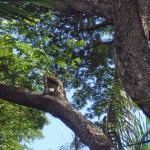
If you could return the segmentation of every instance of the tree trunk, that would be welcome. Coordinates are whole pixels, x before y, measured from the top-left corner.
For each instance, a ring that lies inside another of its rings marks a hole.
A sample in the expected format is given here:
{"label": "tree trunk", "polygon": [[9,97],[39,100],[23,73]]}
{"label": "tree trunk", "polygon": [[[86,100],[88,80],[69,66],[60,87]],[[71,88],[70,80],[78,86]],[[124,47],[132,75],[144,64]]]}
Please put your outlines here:
{"label": "tree trunk", "polygon": [[122,83],[125,90],[128,94],[138,105],[143,111],[146,115],[150,117],[150,50],[148,46],[148,42],[145,34],[144,33],[144,28],[142,27],[142,23],[141,19],[140,12],[138,5],[137,0],[117,0],[115,11],[115,44],[114,55],[116,63],[117,70],[118,76],[120,79]]}
{"label": "tree trunk", "polygon": [[149,36],[149,32],[147,26],[149,24],[150,8],[150,0],[100,0],[102,1],[95,0],[91,1],[81,0],[62,0],[62,7],[55,5],[54,8],[66,12],[67,10],[74,14],[76,12],[91,15],[96,15],[100,17],[105,17],[109,23],[115,24],[115,42],[114,55],[117,73],[118,77],[121,81],[125,90],[132,100],[136,103],[149,118],[150,116],[150,51],[148,45]]}

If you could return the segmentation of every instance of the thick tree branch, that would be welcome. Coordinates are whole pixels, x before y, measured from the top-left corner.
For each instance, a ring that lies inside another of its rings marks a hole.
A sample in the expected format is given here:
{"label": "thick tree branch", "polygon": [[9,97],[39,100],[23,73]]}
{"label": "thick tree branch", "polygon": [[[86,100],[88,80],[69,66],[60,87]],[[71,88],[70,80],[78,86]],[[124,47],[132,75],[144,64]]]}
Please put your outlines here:
{"label": "thick tree branch", "polygon": [[86,0],[61,0],[61,3],[54,3],[53,6],[54,9],[62,12],[78,13],[82,13],[83,14],[95,16],[96,15],[100,17],[106,17],[109,22],[113,22],[114,17],[113,14],[113,9],[112,2],[113,4],[112,0],[99,0],[101,1],[95,0],[88,1]]}
{"label": "thick tree branch", "polygon": [[115,150],[115,149],[112,143],[106,138],[104,134],[89,121],[84,117],[83,117],[81,113],[77,111],[74,107],[71,106],[67,100],[67,99],[56,96],[56,97],[48,95],[45,95],[33,94],[29,92],[25,92],[24,90],[18,89],[14,87],[3,84],[0,84],[0,98],[7,101],[17,104],[25,106],[30,107],[47,112],[58,118],[63,122],[71,129],[72,129],[81,140],[82,142],[88,146],[92,150],[97,150],[101,149],[106,150]]}

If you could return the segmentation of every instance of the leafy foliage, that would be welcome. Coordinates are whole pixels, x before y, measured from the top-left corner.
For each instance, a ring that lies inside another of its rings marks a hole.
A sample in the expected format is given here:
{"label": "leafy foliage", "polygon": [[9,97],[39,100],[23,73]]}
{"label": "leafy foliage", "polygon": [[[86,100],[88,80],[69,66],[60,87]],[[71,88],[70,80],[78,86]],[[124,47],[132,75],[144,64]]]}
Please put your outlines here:
{"label": "leafy foliage", "polygon": [[122,86],[119,81],[115,81],[112,85],[110,98],[108,102],[107,112],[101,121],[97,122],[95,122],[96,125],[100,127],[105,134],[116,146],[119,150],[124,149],[128,146],[129,149],[145,149],[145,150],[150,146],[143,143],[142,145],[130,144],[128,143],[135,143],[140,140],[142,135],[144,136],[144,134],[147,141],[149,136],[149,135],[144,132],[148,133],[149,125],[148,121],[147,123],[142,122],[142,120],[143,116],[142,116],[138,119],[135,115],[135,113],[138,117],[139,112],[136,106],[130,98],[125,92],[122,87]]}
{"label": "leafy foliage", "polygon": [[[149,127],[144,131],[140,120],[135,115],[137,108],[124,91],[121,85],[115,80],[115,73],[114,64],[111,52],[111,45],[109,44],[113,38],[113,28],[111,25],[93,30],[86,27],[91,27],[99,23],[103,23],[104,18],[93,17],[84,15],[54,12],[49,11],[45,8],[32,4],[26,3],[23,7],[25,11],[31,12],[37,16],[39,20],[33,23],[28,21],[11,21],[1,20],[2,24],[0,32],[2,36],[1,39],[1,49],[0,53],[1,59],[0,66],[1,70],[0,77],[4,83],[10,84],[27,89],[42,92],[42,77],[45,71],[49,71],[61,79],[68,90],[72,88],[75,90],[72,103],[78,110],[84,108],[88,105],[87,111],[85,116],[90,119],[95,119],[97,116],[99,120],[95,123],[117,147],[119,149],[123,149],[127,147],[133,149],[146,149],[150,146],[142,143],[143,139],[148,140]],[[17,6],[19,4],[12,4],[13,6]],[[136,142],[140,142],[140,144],[136,144]],[[50,3],[48,7],[52,6]],[[105,116],[102,119],[101,116]],[[46,4],[43,3],[42,6]]]}
{"label": "leafy foliage", "polygon": [[[31,4],[31,1],[27,0],[21,1],[23,0],[4,0],[4,2],[0,2],[0,17],[8,20],[12,21],[13,19],[18,20],[22,22],[22,19],[35,23],[36,23],[38,19],[36,15],[34,15],[31,13],[21,8],[23,8],[30,2]],[[35,3],[41,6],[47,7],[48,8],[52,8],[52,5],[61,3],[61,1],[57,0],[58,1],[54,0],[43,0],[41,3],[41,0],[32,0],[32,3]],[[15,7],[18,5],[20,7]]]}
{"label": "leafy foliage", "polygon": [[150,119],[149,121],[148,117],[145,121],[141,115],[139,115],[139,119],[138,121],[137,119],[138,123],[136,123],[134,129],[135,129],[134,134],[128,136],[127,139],[129,144],[128,144],[129,146],[132,150],[137,149],[141,149],[148,150],[150,146],[149,142],[150,140],[149,141],[150,135],[150,125],[149,127],[150,123]]}
{"label": "leafy foliage", "polygon": [[25,149],[30,149],[26,146],[25,142],[27,143],[33,141],[34,141],[35,138],[39,138],[39,139],[43,138],[43,136],[41,130],[45,124],[48,124],[47,118],[46,118],[45,114],[39,111],[28,108],[22,107],[17,105],[13,105],[7,102],[5,102],[2,100],[0,100],[0,116],[1,114],[0,123],[0,127],[1,125],[0,132],[0,149],[4,150],[7,149],[14,149],[18,150]]}
{"label": "leafy foliage", "polygon": [[[16,86],[22,88],[34,91],[42,91],[42,76],[40,72],[36,66],[38,66],[36,58],[40,51],[38,51],[32,47],[29,43],[24,43],[17,40],[17,35],[13,35],[13,33],[8,31],[14,24],[14,22],[9,24],[6,20],[1,20],[2,24],[0,31],[1,36],[0,39],[1,43],[0,50],[0,78],[1,82]],[[16,105],[11,104],[0,99],[0,116],[1,114],[0,123],[1,128],[0,131],[0,149],[4,150],[7,149],[14,149],[18,150],[25,149],[30,149],[26,146],[25,142],[30,142],[37,138],[41,139],[43,136],[41,131],[44,125],[48,124],[48,121],[44,113],[33,109],[23,107]],[[43,61],[42,58],[38,59]]]}

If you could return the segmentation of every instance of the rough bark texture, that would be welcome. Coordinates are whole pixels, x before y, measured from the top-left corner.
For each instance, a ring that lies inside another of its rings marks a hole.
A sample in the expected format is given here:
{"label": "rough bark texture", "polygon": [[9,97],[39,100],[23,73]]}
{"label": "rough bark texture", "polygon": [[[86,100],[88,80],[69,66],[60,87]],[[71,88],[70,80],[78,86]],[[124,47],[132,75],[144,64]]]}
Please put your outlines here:
{"label": "rough bark texture", "polygon": [[146,115],[150,117],[150,102],[143,102],[146,100],[150,100],[150,50],[148,46],[148,42],[143,29],[138,5],[137,0],[118,0],[116,5],[116,9],[115,14],[116,12],[115,25],[115,29],[116,27],[115,34],[115,49],[114,53],[116,61],[117,67],[118,75],[121,80],[126,91],[130,96],[141,108]]}
{"label": "rough bark texture", "polygon": [[138,104],[138,105],[147,116],[150,117],[150,50],[148,46],[148,42],[149,38],[147,25],[149,24],[150,12],[150,0],[113,0],[115,1],[109,0],[95,0],[91,1],[81,0],[63,0],[61,7],[55,5],[54,8],[61,11],[66,11],[70,10],[73,13],[82,13],[90,15],[96,15],[100,17],[105,17],[109,23],[115,24],[115,38],[114,57],[116,61],[116,70],[125,90],[134,102]]}
{"label": "rough bark texture", "polygon": [[8,86],[4,84],[0,84],[0,97],[5,100],[21,105],[38,109],[49,113],[58,118],[63,122],[71,129],[75,132],[78,137],[80,137],[81,141],[88,146],[92,150],[101,150],[99,149],[106,150],[115,150],[115,149],[114,145],[110,142],[100,130],[84,117],[83,118],[82,114],[69,104],[69,102],[64,98],[56,96],[57,97],[47,95],[43,95],[33,94],[29,92],[26,92],[22,90],[15,88],[11,86]]}
{"label": "rough bark texture", "polygon": [[90,1],[84,0],[61,0],[62,3],[57,3],[59,4],[55,3],[53,6],[53,8],[56,10],[58,10],[62,12],[79,13],[88,15],[93,16],[105,17],[106,18],[110,21],[108,22],[113,22],[113,18],[114,18],[113,14],[113,10],[112,3],[113,0],[88,0]]}

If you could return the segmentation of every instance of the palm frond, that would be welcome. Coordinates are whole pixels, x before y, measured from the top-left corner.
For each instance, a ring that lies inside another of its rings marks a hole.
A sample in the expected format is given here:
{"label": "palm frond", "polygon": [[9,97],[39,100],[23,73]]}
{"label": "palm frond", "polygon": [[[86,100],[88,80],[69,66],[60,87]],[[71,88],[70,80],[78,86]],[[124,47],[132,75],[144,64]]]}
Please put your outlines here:
{"label": "palm frond", "polygon": [[150,148],[150,122],[148,118],[146,118],[146,122],[144,121],[143,120],[140,115],[140,119],[139,117],[140,120],[138,125],[137,123],[135,126],[136,134],[135,136],[137,137],[135,138],[129,142],[128,146],[132,149],[135,150],[133,149],[142,150],[149,150]]}
{"label": "palm frond", "polygon": [[24,19],[34,22],[34,20],[36,17],[32,14],[20,8],[18,8],[14,6],[10,5],[6,3],[0,2],[0,16],[5,19],[11,20],[15,19],[15,20]]}
{"label": "palm frond", "polygon": [[12,4],[19,3],[33,3],[38,5],[41,6],[52,9],[54,4],[58,4],[61,2],[58,0],[42,0],[44,1],[38,0],[31,0],[33,1],[25,0],[5,0],[2,2],[0,2],[0,17],[8,20],[14,20],[12,19],[19,20],[23,20],[25,19],[29,21],[35,22],[35,21],[37,18],[37,16],[36,16],[31,13],[20,8],[16,7],[10,4],[14,3]]}
{"label": "palm frond", "polygon": [[140,125],[141,122],[138,120],[136,114],[135,116],[135,111],[139,109],[137,107],[124,91],[119,81],[114,81],[114,82],[112,85],[110,97],[108,107],[107,116],[106,114],[104,121],[103,119],[103,124],[105,121],[105,130],[104,132],[109,139],[115,144],[118,150],[121,150],[125,148],[128,144],[133,142],[138,140],[135,138],[137,135],[136,126],[138,126],[138,129],[141,130]]}

